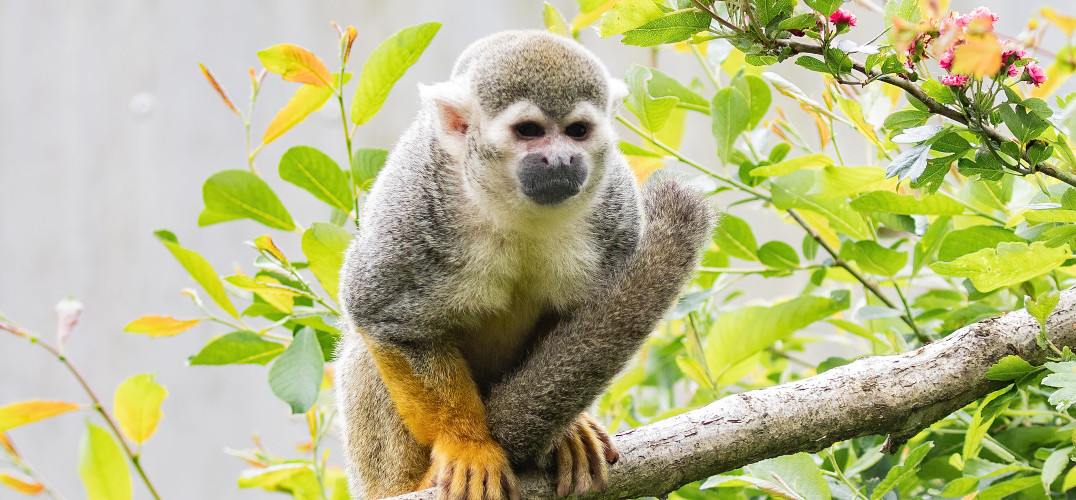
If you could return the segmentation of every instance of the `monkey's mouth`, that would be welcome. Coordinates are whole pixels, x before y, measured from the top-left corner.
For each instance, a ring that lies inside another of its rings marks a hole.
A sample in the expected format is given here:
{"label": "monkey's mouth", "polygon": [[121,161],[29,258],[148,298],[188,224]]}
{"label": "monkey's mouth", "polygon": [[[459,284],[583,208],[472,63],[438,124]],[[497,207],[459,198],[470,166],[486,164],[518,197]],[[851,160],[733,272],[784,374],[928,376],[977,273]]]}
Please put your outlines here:
{"label": "monkey's mouth", "polygon": [[540,205],[552,205],[560,203],[578,194],[586,178],[586,170],[580,161],[574,158],[566,162],[530,161],[525,157],[522,167],[519,172],[519,178],[521,190],[529,199]]}

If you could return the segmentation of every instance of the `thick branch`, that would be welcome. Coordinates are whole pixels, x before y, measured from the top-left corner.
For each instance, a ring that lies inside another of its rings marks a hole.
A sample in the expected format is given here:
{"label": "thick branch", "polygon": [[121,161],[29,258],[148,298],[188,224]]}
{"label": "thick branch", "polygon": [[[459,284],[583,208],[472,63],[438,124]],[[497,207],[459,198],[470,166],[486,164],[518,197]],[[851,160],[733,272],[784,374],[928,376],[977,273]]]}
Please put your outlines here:
{"label": "thick branch", "polygon": [[[867,435],[890,435],[889,446],[894,450],[916,433],[1004,384],[984,379],[984,373],[1000,358],[1015,354],[1036,365],[1044,362],[1045,354],[1034,342],[1040,326],[1023,310],[1000,317],[984,320],[958,330],[947,337],[905,354],[871,357],[799,381],[731,396],[690,412],[616,435],[615,441],[622,459],[612,467],[607,490],[579,497],[590,500],[660,496],[683,485],[768,458],[804,451],[814,452],[840,441]],[[1076,290],[1066,290],[1048,324],[1054,344],[1076,348]],[[556,498],[544,473],[532,471],[521,475],[524,498]],[[435,499],[433,488],[396,497],[401,500]]]}

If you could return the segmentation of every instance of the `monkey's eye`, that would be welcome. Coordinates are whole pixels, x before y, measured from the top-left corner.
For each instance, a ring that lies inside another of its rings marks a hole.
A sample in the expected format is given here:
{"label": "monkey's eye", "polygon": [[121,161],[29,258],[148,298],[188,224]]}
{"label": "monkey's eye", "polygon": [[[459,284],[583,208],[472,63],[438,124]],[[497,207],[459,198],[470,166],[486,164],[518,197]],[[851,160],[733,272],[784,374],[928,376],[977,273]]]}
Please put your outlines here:
{"label": "monkey's eye", "polygon": [[586,137],[589,132],[589,128],[588,124],[581,122],[576,122],[569,125],[565,128],[565,135],[577,139],[582,139]]}
{"label": "monkey's eye", "polygon": [[517,134],[525,138],[535,138],[542,137],[545,133],[544,128],[538,123],[531,121],[527,121],[516,125],[514,128]]}

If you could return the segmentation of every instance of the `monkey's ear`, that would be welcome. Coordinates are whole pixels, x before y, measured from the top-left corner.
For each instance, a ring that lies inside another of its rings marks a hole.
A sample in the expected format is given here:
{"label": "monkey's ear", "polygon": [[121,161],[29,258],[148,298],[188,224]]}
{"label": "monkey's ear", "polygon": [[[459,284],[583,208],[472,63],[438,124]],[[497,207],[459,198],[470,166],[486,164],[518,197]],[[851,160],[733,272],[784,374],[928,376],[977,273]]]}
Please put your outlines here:
{"label": "monkey's ear", "polygon": [[628,96],[629,91],[624,81],[616,78],[610,78],[608,81],[609,95],[610,93],[609,109],[610,115],[614,115],[620,110],[623,105],[623,100]]}
{"label": "monkey's ear", "polygon": [[420,85],[419,89],[423,106],[432,115],[438,136],[451,147],[454,143],[461,146],[465,145],[465,138],[468,131],[476,122],[478,115],[475,100],[467,86],[455,81],[450,81],[429,85]]}

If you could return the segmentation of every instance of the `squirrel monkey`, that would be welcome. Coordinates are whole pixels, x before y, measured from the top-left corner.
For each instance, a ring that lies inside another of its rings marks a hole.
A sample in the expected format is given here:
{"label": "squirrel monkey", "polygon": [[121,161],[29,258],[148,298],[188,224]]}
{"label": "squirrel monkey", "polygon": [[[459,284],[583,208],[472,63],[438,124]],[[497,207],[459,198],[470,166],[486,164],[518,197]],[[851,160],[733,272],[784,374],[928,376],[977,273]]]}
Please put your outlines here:
{"label": "squirrel monkey", "polygon": [[513,467],[553,465],[558,495],[600,490],[618,454],[605,430],[584,412],[635,353],[693,273],[714,223],[714,213],[700,197],[670,181],[653,183],[642,194],[614,139],[613,117],[626,91],[595,56],[573,40],[537,30],[497,33],[474,43],[458,58],[449,81],[422,87],[420,114],[393,149],[366,202],[360,230],[347,253],[339,290],[347,328],[338,357],[337,394],[350,489],[356,497],[374,499],[436,486],[442,499],[500,500],[520,498]]}

